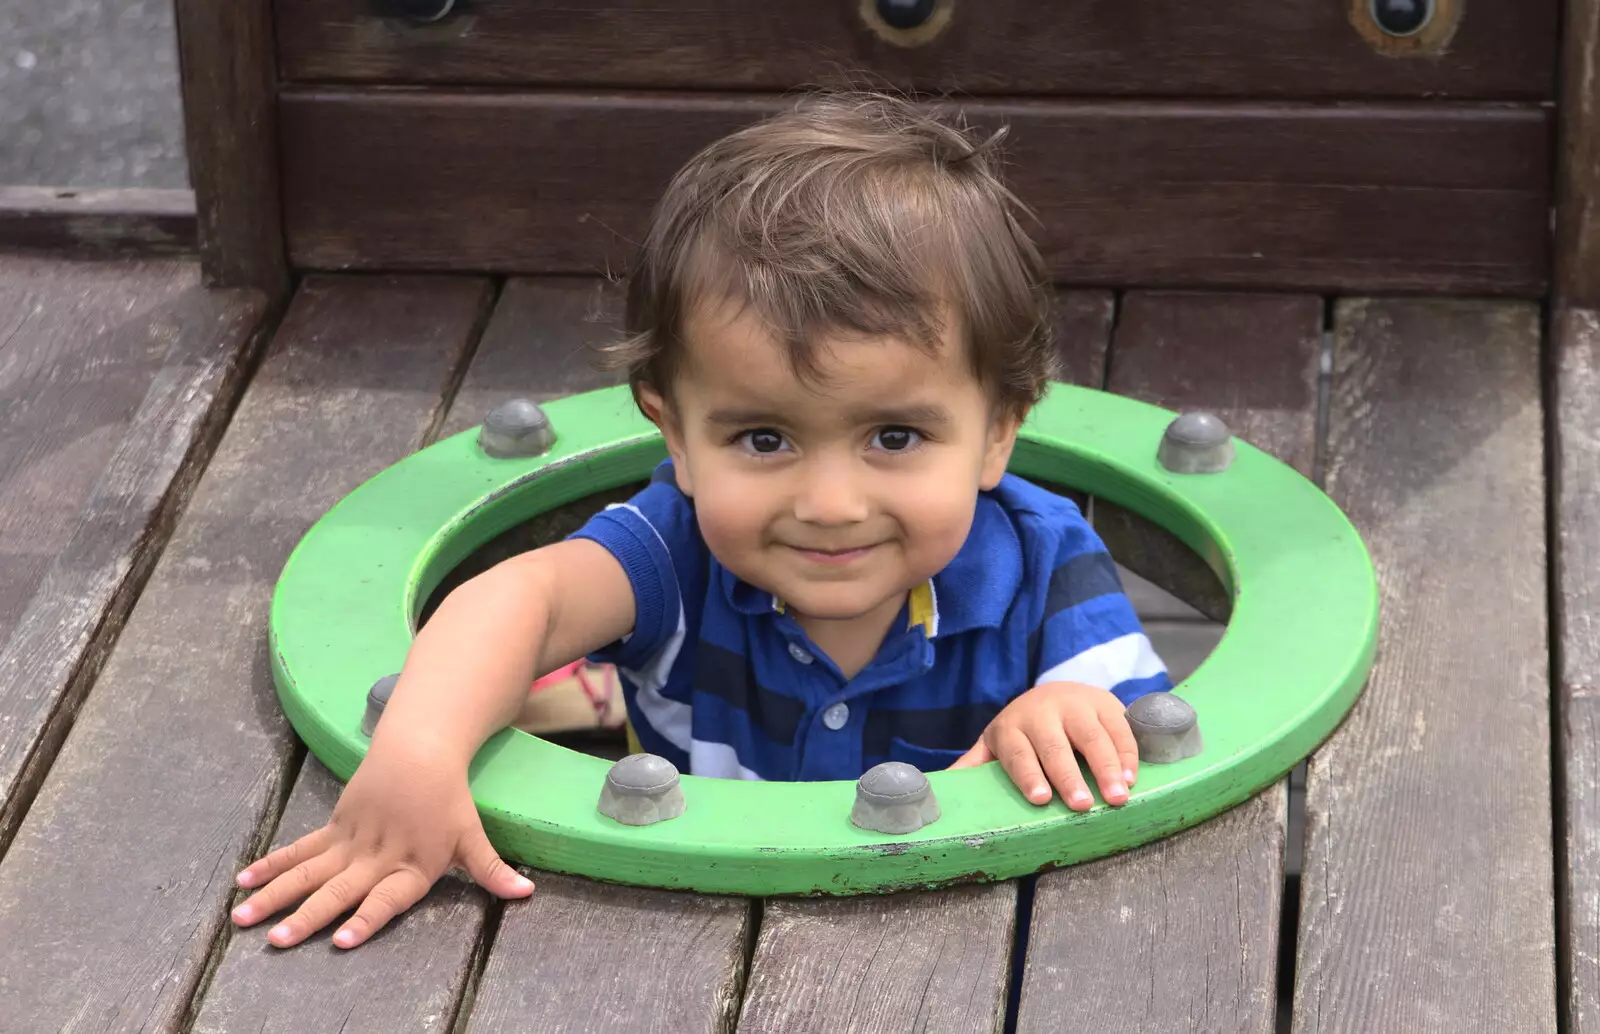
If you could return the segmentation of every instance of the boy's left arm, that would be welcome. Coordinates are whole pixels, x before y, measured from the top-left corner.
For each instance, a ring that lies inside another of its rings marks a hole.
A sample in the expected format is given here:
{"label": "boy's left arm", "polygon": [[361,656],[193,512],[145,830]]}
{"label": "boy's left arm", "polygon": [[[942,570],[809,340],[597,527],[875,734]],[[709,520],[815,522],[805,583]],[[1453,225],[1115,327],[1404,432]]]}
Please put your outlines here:
{"label": "boy's left arm", "polygon": [[978,742],[951,767],[967,767],[998,760],[1024,795],[1036,805],[1050,802],[1053,786],[1072,810],[1087,811],[1093,803],[1074,751],[1082,755],[1106,803],[1125,804],[1138,773],[1137,745],[1125,716],[1126,704],[1147,693],[1172,689],[1165,667],[1155,653],[1125,592],[1111,556],[1085,521],[1064,535],[1050,576],[1033,687],[1010,702],[988,726]]}

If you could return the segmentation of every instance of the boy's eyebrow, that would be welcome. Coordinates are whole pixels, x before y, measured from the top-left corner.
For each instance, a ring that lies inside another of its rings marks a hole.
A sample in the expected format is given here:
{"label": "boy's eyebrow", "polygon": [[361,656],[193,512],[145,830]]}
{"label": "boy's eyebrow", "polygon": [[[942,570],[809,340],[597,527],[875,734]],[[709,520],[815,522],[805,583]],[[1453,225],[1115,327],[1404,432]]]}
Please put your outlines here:
{"label": "boy's eyebrow", "polygon": [[[917,425],[941,425],[951,422],[951,415],[947,408],[937,403],[874,407],[856,411],[852,415],[854,422],[862,424]],[[746,426],[779,425],[789,422],[780,415],[770,410],[751,408],[720,408],[712,411],[707,418],[710,423],[723,426]]]}

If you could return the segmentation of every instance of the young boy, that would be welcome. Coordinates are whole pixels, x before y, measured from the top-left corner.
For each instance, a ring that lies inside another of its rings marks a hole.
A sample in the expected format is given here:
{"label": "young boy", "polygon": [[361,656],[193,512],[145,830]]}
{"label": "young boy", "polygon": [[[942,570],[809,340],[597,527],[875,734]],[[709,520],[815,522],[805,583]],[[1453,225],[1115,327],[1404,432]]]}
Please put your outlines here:
{"label": "young boy", "polygon": [[704,149],[674,178],[657,210],[629,286],[626,340],[613,350],[644,413],[661,428],[671,457],[631,502],[602,511],[570,539],[508,560],[453,591],[418,635],[370,749],[325,827],[247,867],[238,884],[260,890],[234,912],[248,926],[310,894],[268,940],[291,946],[358,905],[333,942],[352,948],[418,900],[452,864],[503,898],[531,894],[532,884],[500,860],[486,839],[468,790],[467,765],[484,739],[518,719],[532,678],[590,654],[616,664],[639,743],[694,775],[755,779],[853,779],[885,759],[933,770],[999,761],[1030,802],[1046,804],[1055,789],[1075,811],[1092,805],[1073,750],[1083,754],[1107,803],[1125,803],[1138,756],[1123,710],[1138,695],[1171,688],[1101,543],[1072,503],[1005,473],[1020,424],[1052,373],[1046,274],[984,147],[900,101],[874,96],[826,96]]}

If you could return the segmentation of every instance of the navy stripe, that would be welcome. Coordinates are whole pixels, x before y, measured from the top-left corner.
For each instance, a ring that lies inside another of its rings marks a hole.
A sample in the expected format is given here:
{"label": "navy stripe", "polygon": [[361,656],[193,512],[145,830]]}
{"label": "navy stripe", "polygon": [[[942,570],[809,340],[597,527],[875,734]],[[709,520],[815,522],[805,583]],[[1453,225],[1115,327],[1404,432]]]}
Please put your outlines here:
{"label": "navy stripe", "polygon": [[1108,553],[1096,551],[1080,554],[1057,567],[1051,575],[1044,613],[1045,618],[1097,598],[1122,593],[1123,589],[1113,560]]}
{"label": "navy stripe", "polygon": [[967,750],[975,744],[983,732],[1004,707],[1002,703],[973,703],[948,708],[913,710],[872,710],[867,714],[863,730],[862,752],[865,757],[881,757],[890,754],[890,740],[897,737],[913,745],[932,750]]}
{"label": "navy stripe", "polygon": [[[722,648],[702,639],[697,646],[692,678],[693,692],[710,695],[747,714],[752,725],[773,743],[789,746],[794,744],[797,730],[805,712],[805,702],[767,689],[756,681],[752,663],[747,657]],[[743,759],[746,765],[753,768],[752,759]]]}

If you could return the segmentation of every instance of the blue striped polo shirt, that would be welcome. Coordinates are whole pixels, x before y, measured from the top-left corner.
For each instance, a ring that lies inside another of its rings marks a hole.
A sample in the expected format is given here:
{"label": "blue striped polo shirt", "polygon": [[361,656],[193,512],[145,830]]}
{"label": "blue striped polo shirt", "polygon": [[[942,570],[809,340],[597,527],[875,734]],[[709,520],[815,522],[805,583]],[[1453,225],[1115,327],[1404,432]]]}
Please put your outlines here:
{"label": "blue striped polo shirt", "polygon": [[947,767],[977,742],[987,725],[1011,700],[1038,684],[1062,680],[1108,689],[1124,702],[1171,687],[1167,672],[1142,630],[1110,555],[1074,503],[1012,475],[978,497],[970,535],[952,562],[911,597],[871,663],[848,679],[771,595],[735,577],[712,556],[699,532],[692,501],[676,487],[667,460],[640,493],[595,515],[574,535],[601,543],[621,562],[636,595],[636,622],[632,633],[593,656],[618,667],[631,724],[642,748],[695,775],[768,780],[854,779],[883,760],[903,761],[929,772]]}

